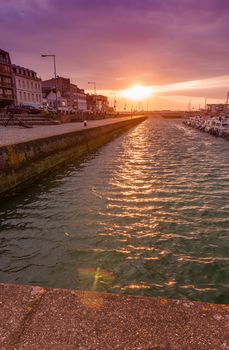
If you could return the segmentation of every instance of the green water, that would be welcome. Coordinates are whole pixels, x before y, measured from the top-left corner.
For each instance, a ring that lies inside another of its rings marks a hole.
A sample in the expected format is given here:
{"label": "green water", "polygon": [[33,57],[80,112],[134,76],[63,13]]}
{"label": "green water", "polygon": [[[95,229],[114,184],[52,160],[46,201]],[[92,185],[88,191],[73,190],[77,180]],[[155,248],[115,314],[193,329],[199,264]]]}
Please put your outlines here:
{"label": "green water", "polygon": [[0,204],[0,281],[75,289],[82,289],[198,300],[222,303],[229,303],[229,142],[183,126],[179,120],[150,119],[129,131],[80,162],[75,161],[47,176],[19,195]]}

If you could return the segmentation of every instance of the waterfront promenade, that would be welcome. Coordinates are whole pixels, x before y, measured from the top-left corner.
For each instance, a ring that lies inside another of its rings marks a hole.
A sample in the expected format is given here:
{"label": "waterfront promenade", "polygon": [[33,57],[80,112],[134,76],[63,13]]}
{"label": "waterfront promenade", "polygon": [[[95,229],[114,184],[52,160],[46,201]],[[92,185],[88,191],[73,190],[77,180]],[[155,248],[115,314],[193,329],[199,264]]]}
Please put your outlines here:
{"label": "waterfront promenade", "polygon": [[0,302],[1,306],[0,321],[0,348],[6,350],[18,349],[43,350],[47,349],[107,350],[123,349],[128,350],[229,350],[229,307],[224,305],[218,305],[195,302],[171,300],[167,299],[140,297],[133,297],[121,295],[51,289],[28,286],[7,285],[1,284],[0,289]]}
{"label": "waterfront promenade", "polygon": [[115,118],[99,120],[91,121],[87,121],[87,127],[85,127],[83,122],[71,123],[62,124],[58,125],[40,126],[35,126],[32,128],[25,128],[18,126],[9,126],[5,127],[0,125],[0,147],[8,145],[20,143],[53,136],[61,135],[81,130],[86,129],[93,128],[101,126],[113,124],[130,119],[140,118],[138,116],[134,116],[132,117],[127,117]]}
{"label": "waterfront promenade", "polygon": [[0,167],[1,171],[0,176],[0,194],[14,190],[16,188],[22,187],[38,178],[42,174],[72,158],[80,157],[102,146],[116,137],[121,133],[145,120],[147,117],[138,116],[133,117],[128,117],[93,121],[86,124],[82,123],[76,123],[36,127],[32,129],[15,127],[4,127],[0,129]]}

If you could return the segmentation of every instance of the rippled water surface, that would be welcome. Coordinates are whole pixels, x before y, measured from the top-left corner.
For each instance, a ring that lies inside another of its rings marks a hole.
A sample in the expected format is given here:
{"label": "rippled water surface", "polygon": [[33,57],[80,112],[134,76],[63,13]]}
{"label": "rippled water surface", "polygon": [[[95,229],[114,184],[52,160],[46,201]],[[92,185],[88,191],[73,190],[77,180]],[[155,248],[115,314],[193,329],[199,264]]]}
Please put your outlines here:
{"label": "rippled water surface", "polygon": [[0,204],[0,281],[35,284],[46,286],[160,296],[225,303],[229,301],[229,142],[186,127],[178,120],[149,119],[102,148],[96,153],[80,162],[75,161],[47,176],[27,190],[12,199]]}

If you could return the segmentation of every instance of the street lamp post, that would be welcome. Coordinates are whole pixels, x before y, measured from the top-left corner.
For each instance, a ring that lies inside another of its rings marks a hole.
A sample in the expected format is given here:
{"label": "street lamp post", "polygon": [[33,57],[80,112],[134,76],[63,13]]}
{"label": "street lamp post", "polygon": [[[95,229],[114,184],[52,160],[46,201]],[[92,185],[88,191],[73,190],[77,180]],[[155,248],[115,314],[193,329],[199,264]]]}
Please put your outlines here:
{"label": "street lamp post", "polygon": [[229,90],[227,93],[226,106],[226,113],[228,117],[229,106],[228,108],[229,96]]}
{"label": "street lamp post", "polygon": [[127,106],[126,97],[125,99],[124,97],[124,111],[126,114]]}
{"label": "street lamp post", "polygon": [[116,97],[116,93],[112,93],[114,92],[110,93],[113,97],[114,98],[113,107],[115,113],[116,111],[117,102]]}
{"label": "street lamp post", "polygon": [[58,102],[57,87],[57,81],[56,66],[56,55],[52,54],[42,54],[41,57],[51,57],[53,58],[54,68],[55,85],[56,91],[56,111],[58,115]]}
{"label": "street lamp post", "polygon": [[94,86],[94,90],[95,100],[95,112],[97,108],[97,97],[96,82],[94,81],[90,82],[88,82],[89,86],[90,84]]}

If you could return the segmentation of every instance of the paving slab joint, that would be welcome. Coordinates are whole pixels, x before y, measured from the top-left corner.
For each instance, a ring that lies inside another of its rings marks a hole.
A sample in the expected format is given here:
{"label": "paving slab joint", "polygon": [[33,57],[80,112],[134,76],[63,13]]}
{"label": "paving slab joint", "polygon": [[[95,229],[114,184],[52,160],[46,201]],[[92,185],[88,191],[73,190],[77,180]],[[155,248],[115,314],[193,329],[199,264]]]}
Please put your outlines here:
{"label": "paving slab joint", "polygon": [[20,326],[17,330],[12,336],[12,340],[10,349],[12,349],[16,350],[19,344],[20,344],[20,340],[27,327],[30,323],[33,316],[36,312],[39,307],[40,304],[42,299],[46,292],[45,288],[37,287],[32,287],[31,290],[31,294],[32,300],[21,320],[21,322]]}

